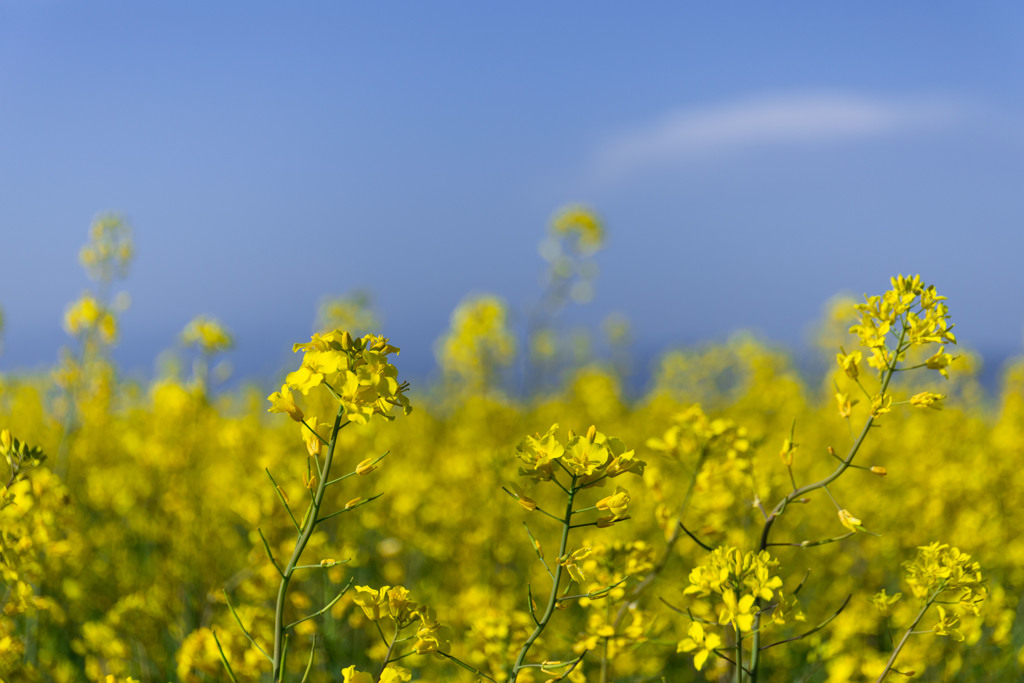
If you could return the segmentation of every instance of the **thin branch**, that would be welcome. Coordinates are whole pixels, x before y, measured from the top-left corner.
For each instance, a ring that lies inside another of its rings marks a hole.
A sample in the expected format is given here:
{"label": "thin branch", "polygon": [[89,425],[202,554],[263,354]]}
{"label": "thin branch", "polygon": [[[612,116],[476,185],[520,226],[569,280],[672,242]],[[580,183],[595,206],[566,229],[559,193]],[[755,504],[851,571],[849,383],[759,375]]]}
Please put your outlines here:
{"label": "thin branch", "polygon": [[338,595],[316,612],[291,623],[285,627],[288,630],[303,622],[316,617],[322,614],[334,606],[347,591],[355,580],[353,576]]}
{"label": "thin branch", "polygon": [[226,604],[228,605],[229,609],[243,633],[247,638],[267,659],[273,663],[273,659],[256,641],[242,623],[240,618],[228,599],[226,591],[224,592]]}
{"label": "thin branch", "polygon": [[679,521],[678,524],[681,529],[696,543],[702,548],[710,552],[714,550],[712,547],[706,544],[699,539],[685,527],[681,521]]}
{"label": "thin branch", "polygon": [[852,597],[851,593],[843,602],[841,606],[830,616],[822,622],[810,630],[800,635],[775,642],[761,647],[760,650],[763,651],[780,644],[802,639],[820,630],[826,626],[832,621],[846,608]]}

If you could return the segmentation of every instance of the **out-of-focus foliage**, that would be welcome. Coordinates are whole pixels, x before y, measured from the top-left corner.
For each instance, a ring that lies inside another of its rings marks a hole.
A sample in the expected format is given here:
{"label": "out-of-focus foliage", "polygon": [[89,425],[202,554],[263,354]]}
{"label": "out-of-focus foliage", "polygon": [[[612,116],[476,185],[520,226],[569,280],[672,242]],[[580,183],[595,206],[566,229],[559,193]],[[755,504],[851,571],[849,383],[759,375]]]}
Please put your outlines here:
{"label": "out-of-focus foliage", "polygon": [[[547,664],[518,671],[517,681],[719,681],[730,675],[731,637],[761,628],[762,646],[817,631],[761,652],[758,681],[874,681],[928,597],[946,588],[902,648],[894,668],[926,681],[1017,680],[1024,671],[1024,629],[1018,624],[1024,585],[1024,360],[1007,366],[1000,396],[986,406],[967,355],[917,318],[914,335],[938,338],[928,350],[908,349],[900,362],[918,371],[895,374],[882,400],[862,391],[888,361],[878,335],[886,302],[842,306],[823,326],[831,365],[823,377],[801,378],[787,355],[748,336],[664,355],[643,396],[626,397],[618,362],[561,367],[541,394],[519,397],[504,384],[517,360],[515,319],[503,302],[487,297],[465,301],[436,350],[446,378],[437,393],[415,385],[405,394],[416,410],[391,422],[375,418],[361,381],[387,383],[385,374],[336,388],[366,423],[337,432],[339,467],[358,474],[328,489],[323,509],[350,511],[315,528],[302,560],[318,568],[295,574],[284,609],[289,622],[318,610],[351,581],[354,587],[322,614],[294,626],[286,679],[299,681],[312,648],[311,681],[454,681],[507,680],[546,603],[551,581],[537,555],[564,577],[551,625],[531,643],[528,660]],[[82,258],[99,284],[68,309],[65,323],[73,340],[51,377],[0,376],[0,422],[8,471],[2,478],[0,676],[4,681],[226,681],[218,640],[239,680],[267,680],[271,666],[238,625],[265,648],[272,643],[279,574],[266,556],[288,557],[297,529],[280,502],[310,499],[310,432],[293,418],[321,426],[333,419],[338,402],[326,392],[301,393],[315,373],[289,377],[268,414],[265,389],[216,393],[204,377],[163,377],[145,385],[123,380],[108,357],[124,307],[110,295],[110,284],[125,273],[133,247],[119,219],[102,217]],[[772,528],[772,548],[758,551],[766,512],[800,483],[822,480],[857,437],[855,426],[871,416],[874,422],[850,470],[822,490],[793,501]],[[606,237],[602,225],[590,212],[574,209],[556,218],[551,235],[569,241],[548,259],[558,273],[562,256],[587,259]],[[560,554],[561,527],[540,510],[564,511],[566,492],[546,476],[566,466],[581,477],[626,466],[629,480],[602,478],[579,490],[580,525]],[[204,358],[229,352],[231,335],[213,319],[199,319],[184,334]],[[374,321],[358,301],[326,310],[320,323]],[[400,625],[409,655],[392,663],[380,630]],[[564,359],[565,336],[532,337],[532,350]],[[585,449],[589,427],[616,436],[603,455]],[[627,333],[619,319],[608,332],[620,341]]]}

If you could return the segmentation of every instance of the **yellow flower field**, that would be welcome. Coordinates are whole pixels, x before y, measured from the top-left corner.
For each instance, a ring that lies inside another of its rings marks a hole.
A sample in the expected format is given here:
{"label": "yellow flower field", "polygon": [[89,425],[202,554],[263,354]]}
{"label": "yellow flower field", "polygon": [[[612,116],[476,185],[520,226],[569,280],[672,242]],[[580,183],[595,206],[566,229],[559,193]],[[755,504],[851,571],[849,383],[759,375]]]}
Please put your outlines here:
{"label": "yellow flower field", "polygon": [[[65,311],[70,343],[50,375],[0,377],[0,445],[7,462],[0,502],[4,612],[0,622],[0,679],[7,681],[553,681],[893,681],[1012,681],[1024,677],[1024,630],[1017,624],[1024,583],[1024,361],[1007,368],[1001,396],[987,400],[974,375],[976,362],[953,330],[958,311],[929,280],[898,274],[859,302],[839,302],[820,333],[830,370],[808,381],[783,352],[750,338],[665,354],[646,394],[628,398],[622,384],[624,322],[609,324],[610,358],[583,362],[557,322],[566,308],[591,296],[594,275],[588,265],[606,229],[590,210],[572,206],[554,218],[542,252],[551,267],[542,305],[528,315],[525,346],[503,301],[487,296],[465,300],[437,348],[442,377],[434,386],[410,386],[402,375],[401,339],[389,339],[357,299],[330,303],[311,339],[296,339],[294,364],[255,388],[217,390],[215,363],[231,351],[232,334],[215,320],[199,316],[181,335],[196,362],[144,385],[123,380],[109,358],[125,303],[109,293],[132,259],[131,231],[116,215],[97,219],[81,257],[96,285]],[[521,392],[509,381],[521,369]]]}

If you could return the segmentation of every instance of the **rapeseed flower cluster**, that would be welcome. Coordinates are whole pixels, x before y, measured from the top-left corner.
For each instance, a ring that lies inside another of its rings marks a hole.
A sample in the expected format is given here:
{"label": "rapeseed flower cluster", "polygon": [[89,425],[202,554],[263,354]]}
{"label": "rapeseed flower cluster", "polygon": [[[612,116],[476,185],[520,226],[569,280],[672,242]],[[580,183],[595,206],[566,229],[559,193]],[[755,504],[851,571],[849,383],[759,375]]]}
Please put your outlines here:
{"label": "rapeseed flower cluster", "polygon": [[304,351],[300,368],[288,374],[280,391],[272,394],[267,398],[272,404],[269,411],[286,413],[294,420],[301,422],[304,414],[296,405],[292,390],[305,395],[312,389],[323,386],[344,406],[346,420],[364,425],[375,415],[390,420],[392,407],[400,406],[407,415],[412,410],[405,392],[409,389],[408,383],[398,383],[397,370],[387,357],[400,351],[385,338],[372,334],[356,340],[346,331],[335,330],[324,334],[314,334],[310,342],[294,345],[293,352]]}

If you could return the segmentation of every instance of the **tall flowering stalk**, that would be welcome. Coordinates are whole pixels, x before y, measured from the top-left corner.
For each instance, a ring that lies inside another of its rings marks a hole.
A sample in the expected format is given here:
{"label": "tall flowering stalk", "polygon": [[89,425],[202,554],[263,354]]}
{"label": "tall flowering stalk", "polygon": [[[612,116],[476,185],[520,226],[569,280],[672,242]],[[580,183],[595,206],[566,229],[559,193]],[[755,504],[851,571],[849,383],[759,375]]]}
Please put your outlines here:
{"label": "tall flowering stalk", "polygon": [[[981,603],[988,597],[978,562],[971,562],[971,556],[954,547],[936,542],[919,548],[914,560],[903,563],[907,573],[906,581],[920,605],[918,613],[894,649],[876,683],[881,683],[893,669],[897,658],[911,636],[917,633],[933,633],[938,636],[948,636],[961,642],[965,638],[957,628],[962,613],[979,614]],[[901,597],[900,593],[887,597],[884,590],[871,599],[887,617],[891,613],[893,604]],[[920,632],[916,629],[930,608],[937,604],[939,618],[931,631]]]}
{"label": "tall flowering stalk", "polygon": [[[517,485],[505,490],[524,508],[550,518],[561,526],[557,555],[553,563],[549,563],[540,544],[526,524],[526,529],[537,555],[551,581],[551,587],[539,615],[531,593],[529,597],[530,615],[535,626],[522,646],[509,674],[509,680],[513,683],[525,668],[539,668],[543,673],[563,678],[577,667],[587,652],[571,660],[528,663],[527,659],[531,649],[550,623],[557,608],[572,601],[600,596],[611,590],[615,586],[607,586],[581,594],[570,594],[572,584],[581,584],[586,580],[582,568],[583,562],[592,551],[588,547],[573,548],[570,543],[571,531],[584,527],[607,527],[628,518],[630,495],[622,486],[590,506],[577,509],[577,503],[586,489],[604,485],[608,479],[627,473],[642,474],[645,464],[618,439],[607,437],[591,426],[585,435],[577,435],[570,430],[564,443],[557,438],[558,425],[554,424],[544,435],[536,434],[525,439],[517,446],[516,452],[521,463],[520,474],[538,481],[550,482],[565,494],[565,508],[560,514],[547,511]],[[583,522],[585,512],[597,517]]]}
{"label": "tall flowering stalk", "polygon": [[[919,393],[905,400],[895,401],[889,385],[897,372],[922,368],[935,370],[948,379],[948,367],[955,358],[945,351],[945,344],[956,344],[944,298],[918,276],[899,276],[891,278],[892,289],[879,296],[865,297],[865,303],[855,305],[860,320],[850,328],[850,333],[856,335],[861,348],[848,352],[842,348],[837,356],[837,364],[846,378],[846,387],[836,386],[836,400],[840,416],[849,422],[859,401],[850,395],[860,393],[868,412],[860,429],[856,434],[851,427],[852,443],[843,457],[830,447],[826,450],[837,463],[831,474],[813,483],[798,485],[792,470],[797,451],[795,424],[780,451],[780,458],[788,473],[792,488],[769,512],[757,498],[755,502],[763,516],[763,527],[756,553],[765,553],[772,545],[806,547],[839,541],[867,530],[861,520],[838,502],[829,489],[830,485],[851,468],[868,470],[879,476],[886,476],[886,467],[854,464],[854,460],[872,428],[897,405],[936,409],[941,407],[945,395],[929,392]],[[735,640],[734,678],[737,682],[757,680],[763,651],[784,641],[763,645],[764,615],[775,607],[769,590],[765,594],[724,591],[720,594],[726,606],[720,624],[731,624]],[[839,524],[846,529],[846,533],[825,539],[796,542],[771,542],[771,533],[777,520],[796,502],[822,490],[835,504]],[[724,657],[720,650],[721,638],[705,634],[702,625],[695,621],[689,639],[680,644],[681,651],[695,651],[701,666],[711,653]],[[802,638],[824,626],[845,607],[845,603],[820,625],[797,638]],[[750,637],[750,656],[745,665],[743,640]],[[687,591],[708,594],[707,586],[696,590],[692,587]],[[913,353],[924,359],[917,362],[907,361]]]}
{"label": "tall flowering stalk", "polygon": [[[300,565],[302,555],[315,529],[320,523],[376,499],[352,499],[343,509],[326,514],[321,513],[324,496],[329,487],[355,475],[368,473],[380,459],[359,463],[348,474],[332,479],[331,474],[335,461],[339,431],[351,424],[365,424],[375,416],[390,420],[392,408],[400,405],[407,414],[411,409],[407,396],[408,384],[398,382],[396,369],[388,357],[400,351],[385,338],[370,334],[355,340],[348,332],[336,330],[325,334],[315,334],[309,343],[294,345],[294,352],[304,351],[301,367],[288,375],[280,391],[271,394],[269,412],[283,413],[302,425],[308,436],[306,446],[311,464],[304,482],[311,495],[303,515],[297,518],[271,473],[267,472],[296,530],[298,536],[287,562],[283,565],[275,558],[265,537],[260,533],[268,557],[281,578],[276,601],[272,653],[260,646],[231,609],[244,633],[272,664],[273,680],[283,681],[289,632],[300,623],[324,613],[339,600],[347,588],[319,610],[290,623],[285,624],[285,606],[290,582],[298,570],[324,570],[338,563],[333,559],[323,559],[314,564]],[[326,390],[337,400],[338,408],[329,432],[322,434],[316,419],[307,419],[296,402],[294,392],[306,395],[312,390]],[[223,662],[232,680],[236,680],[229,662],[221,650]],[[314,652],[310,651],[307,672],[312,666]]]}

